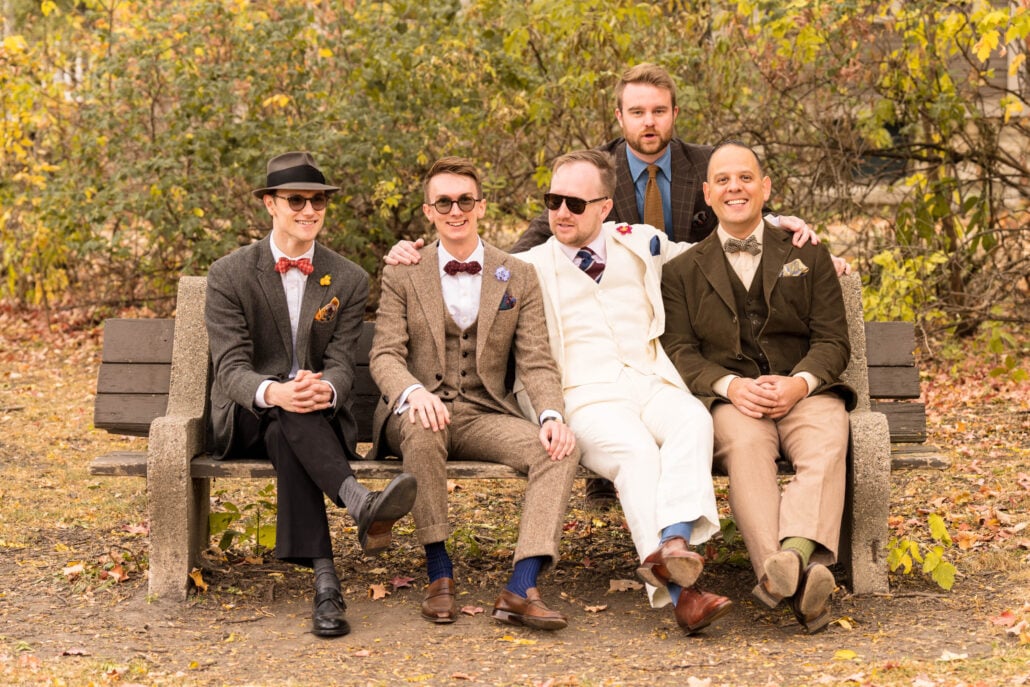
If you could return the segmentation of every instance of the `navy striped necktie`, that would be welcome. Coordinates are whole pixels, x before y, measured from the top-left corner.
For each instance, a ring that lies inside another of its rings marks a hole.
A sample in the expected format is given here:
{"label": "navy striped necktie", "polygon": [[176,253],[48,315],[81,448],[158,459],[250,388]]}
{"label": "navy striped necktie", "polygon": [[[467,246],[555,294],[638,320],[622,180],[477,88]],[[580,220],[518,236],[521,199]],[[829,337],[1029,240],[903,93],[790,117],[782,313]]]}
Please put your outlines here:
{"label": "navy striped necktie", "polygon": [[579,268],[584,271],[587,275],[596,282],[599,282],[605,268],[605,264],[599,260],[597,254],[588,247],[584,247],[577,252],[576,257],[580,259]]}

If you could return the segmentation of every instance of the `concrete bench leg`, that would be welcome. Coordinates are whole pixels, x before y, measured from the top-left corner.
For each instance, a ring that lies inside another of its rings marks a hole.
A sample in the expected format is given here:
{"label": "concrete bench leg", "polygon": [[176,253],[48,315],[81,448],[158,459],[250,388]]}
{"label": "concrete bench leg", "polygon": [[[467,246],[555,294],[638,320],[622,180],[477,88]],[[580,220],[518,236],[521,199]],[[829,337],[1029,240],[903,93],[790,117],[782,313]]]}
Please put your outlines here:
{"label": "concrete bench leg", "polygon": [[849,489],[845,507],[845,519],[842,530],[844,542],[841,548],[841,560],[850,571],[852,592],[856,594],[883,593],[888,592],[886,554],[890,491],[890,441],[887,420],[883,413],[854,411],[850,415],[850,429],[851,439],[848,481]]}

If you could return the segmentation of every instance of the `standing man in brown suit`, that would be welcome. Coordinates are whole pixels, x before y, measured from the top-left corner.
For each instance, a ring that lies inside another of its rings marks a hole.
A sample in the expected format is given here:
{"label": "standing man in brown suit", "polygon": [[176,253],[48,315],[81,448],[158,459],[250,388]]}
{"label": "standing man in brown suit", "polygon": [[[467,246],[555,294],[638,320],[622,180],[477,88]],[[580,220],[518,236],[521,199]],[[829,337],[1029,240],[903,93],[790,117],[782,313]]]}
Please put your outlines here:
{"label": "standing man in brown suit", "polygon": [[[404,469],[417,477],[420,488],[412,511],[418,539],[426,551],[429,586],[421,610],[422,618],[435,623],[453,623],[457,615],[452,563],[444,545],[449,534],[445,461],[467,459],[495,461],[512,467],[528,476],[513,575],[495,603],[492,616],[500,622],[550,630],[565,628],[568,619],[545,605],[537,589],[537,574],[557,558],[560,534],[579,455],[572,432],[564,422],[561,380],[550,350],[540,288],[532,267],[481,241],[476,226],[486,211],[479,174],[468,160],[444,157],[431,167],[424,180],[424,214],[435,227],[439,240],[422,249],[416,267],[386,267],[369,368],[383,396],[374,416],[375,457],[393,450],[402,456]],[[535,423],[525,419],[504,379],[511,356],[535,408],[542,410]]]}
{"label": "standing man in brown suit", "polygon": [[[661,282],[667,323],[661,344],[692,392],[710,407],[714,425],[714,462],[725,469],[730,481],[729,501],[759,581],[752,593],[770,609],[789,598],[795,615],[809,632],[820,631],[829,623],[828,601],[836,582],[826,565],[835,562],[843,509],[849,425],[847,413],[855,404],[854,392],[839,380],[851,355],[840,285],[828,251],[822,246],[792,245],[789,234],[762,220],[762,207],[770,195],[771,184],[753,150],[738,142],[726,142],[713,149],[704,186],[705,197],[719,219],[719,228],[706,239],[665,266]],[[780,492],[775,461],[781,452],[792,462],[796,474]]]}
{"label": "standing man in brown suit", "polygon": [[311,631],[318,636],[338,636],[350,632],[336,571],[323,494],[348,511],[356,521],[360,545],[368,555],[387,548],[393,523],[409,511],[415,499],[416,483],[411,474],[401,474],[381,492],[371,493],[356,480],[348,461],[355,458],[356,427],[350,400],[354,378],[354,353],[368,296],[368,276],[358,265],[316,242],[325,220],[328,197],[335,191],[307,152],[289,152],[270,159],[265,184],[252,193],[262,201],[272,220],[271,234],[214,262],[208,274],[205,316],[214,375],[210,403],[215,446],[223,459],[256,455],[269,457],[276,471],[278,501],[275,554],[278,558],[313,568],[316,577]]}

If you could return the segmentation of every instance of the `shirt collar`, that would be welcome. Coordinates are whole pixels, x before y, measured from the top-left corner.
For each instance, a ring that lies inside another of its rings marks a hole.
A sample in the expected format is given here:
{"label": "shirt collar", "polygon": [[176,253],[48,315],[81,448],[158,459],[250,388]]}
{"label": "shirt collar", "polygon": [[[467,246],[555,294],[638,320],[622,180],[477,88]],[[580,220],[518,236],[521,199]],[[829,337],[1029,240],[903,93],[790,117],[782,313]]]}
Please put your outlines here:
{"label": "shirt collar", "polygon": [[[463,261],[458,260],[445,249],[442,242],[438,242],[438,267],[441,276],[445,276],[444,267],[449,261],[454,260],[460,262],[478,262],[482,267],[484,263],[485,250],[481,239],[478,239],[476,247],[467,259]],[[469,275],[473,277],[478,275]]]}
{"label": "shirt collar", "polygon": [[671,146],[667,146],[664,153],[657,160],[652,163],[645,162],[639,158],[632,152],[631,148],[627,145],[626,150],[628,162],[632,178],[637,181],[642,174],[646,174],[647,167],[651,164],[656,164],[664,174],[667,179],[671,180]]}
{"label": "shirt collar", "polygon": [[280,258],[285,257],[291,259],[309,258],[309,260],[313,259],[315,244],[313,243],[307,251],[298,256],[289,256],[279,249],[275,241],[275,231],[273,228],[269,243],[273,257],[273,263],[277,263]]}
{"label": "shirt collar", "polygon": [[[605,232],[602,230],[586,247],[590,248],[598,257],[599,261],[603,263],[607,262]],[[574,262],[578,252],[584,246],[571,246],[558,242],[559,248],[570,260]]]}

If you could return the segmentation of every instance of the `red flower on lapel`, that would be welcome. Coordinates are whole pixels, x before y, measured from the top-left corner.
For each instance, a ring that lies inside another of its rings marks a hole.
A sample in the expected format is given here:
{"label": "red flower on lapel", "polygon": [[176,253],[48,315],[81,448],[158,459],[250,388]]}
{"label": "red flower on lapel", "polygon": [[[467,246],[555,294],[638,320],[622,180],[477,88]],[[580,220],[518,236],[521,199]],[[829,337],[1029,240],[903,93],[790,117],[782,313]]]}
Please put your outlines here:
{"label": "red flower on lapel", "polygon": [[628,224],[622,224],[616,227],[616,231],[622,235],[627,235],[632,233],[632,227]]}

